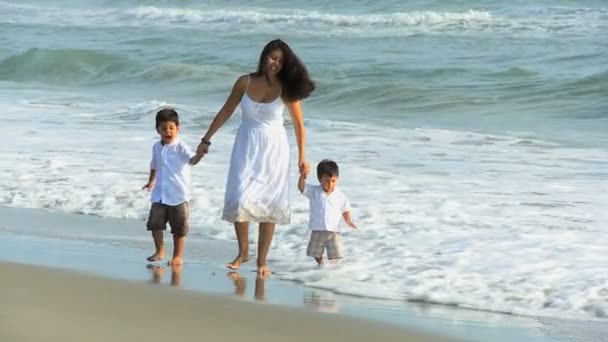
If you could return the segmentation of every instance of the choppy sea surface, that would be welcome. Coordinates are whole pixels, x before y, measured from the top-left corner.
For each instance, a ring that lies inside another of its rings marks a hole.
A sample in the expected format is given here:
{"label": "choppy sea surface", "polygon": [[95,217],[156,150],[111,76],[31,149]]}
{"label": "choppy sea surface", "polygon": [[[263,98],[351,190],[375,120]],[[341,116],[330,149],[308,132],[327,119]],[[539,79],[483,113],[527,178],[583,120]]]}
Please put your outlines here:
{"label": "choppy sea surface", "polygon": [[[227,96],[235,78],[254,69],[264,43],[278,37],[287,41],[308,67],[318,89],[304,104],[310,162],[333,158],[341,165],[340,185],[353,203],[353,214],[360,228],[344,234],[345,258],[342,265],[319,269],[304,255],[307,238],[307,201],[295,191],[296,173],[293,159],[292,224],[278,227],[269,260],[279,277],[349,295],[438,303],[512,314],[588,320],[608,320],[608,38],[608,5],[603,1],[407,1],[255,1],[124,1],[26,0],[0,2],[0,102],[5,141],[0,147],[0,205],[49,209],[97,216],[146,219],[150,195],[140,190],[147,178],[151,146],[155,142],[154,114],[161,105],[175,106],[182,116],[182,139],[194,147]],[[220,220],[229,156],[239,117],[238,111],[214,139],[212,152],[194,169],[193,229],[186,258],[203,258],[205,251],[195,247],[203,239],[235,239],[230,225]],[[141,238],[96,232],[95,239],[124,243],[126,247],[149,248],[149,239],[142,224]],[[68,239],[80,238],[72,231],[52,231],[45,234]]]}

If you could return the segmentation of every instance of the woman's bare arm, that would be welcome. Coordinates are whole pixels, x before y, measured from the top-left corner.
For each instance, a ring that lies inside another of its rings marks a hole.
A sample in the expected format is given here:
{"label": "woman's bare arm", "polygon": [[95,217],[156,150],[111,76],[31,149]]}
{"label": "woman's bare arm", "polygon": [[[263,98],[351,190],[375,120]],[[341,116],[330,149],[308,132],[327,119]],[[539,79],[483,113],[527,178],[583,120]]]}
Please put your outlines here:
{"label": "woman's bare arm", "polygon": [[[203,138],[202,141],[210,142],[212,137],[223,125],[231,116],[240,102],[246,88],[247,84],[248,75],[242,75],[235,83],[228,98],[223,106],[214,118]],[[208,152],[209,144],[201,142],[197,149],[197,154],[204,154]]]}
{"label": "woman's bare arm", "polygon": [[291,102],[287,102],[286,105],[290,113],[295,133],[295,135],[298,151],[298,164],[301,173],[303,172],[307,174],[309,170],[309,166],[306,157],[306,134],[304,126],[302,109],[300,101],[295,101]]}

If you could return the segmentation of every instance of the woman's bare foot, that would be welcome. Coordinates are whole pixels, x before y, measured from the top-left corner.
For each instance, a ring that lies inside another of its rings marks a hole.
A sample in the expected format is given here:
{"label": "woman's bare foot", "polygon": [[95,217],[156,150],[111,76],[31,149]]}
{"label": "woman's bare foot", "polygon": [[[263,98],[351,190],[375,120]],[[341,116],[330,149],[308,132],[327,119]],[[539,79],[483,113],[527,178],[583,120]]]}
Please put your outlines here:
{"label": "woman's bare foot", "polygon": [[258,266],[257,273],[258,275],[263,277],[268,276],[272,273],[271,269],[264,265],[262,266]]}
{"label": "woman's bare foot", "polygon": [[249,260],[248,257],[241,258],[239,254],[232,262],[226,264],[226,267],[230,269],[235,270],[239,268],[242,263],[246,263]]}
{"label": "woman's bare foot", "polygon": [[179,257],[173,257],[168,263],[168,265],[173,266],[179,266],[183,264],[183,260]]}
{"label": "woman's bare foot", "polygon": [[157,251],[152,255],[147,258],[148,261],[152,262],[162,260],[164,259],[164,251],[160,250],[161,251]]}

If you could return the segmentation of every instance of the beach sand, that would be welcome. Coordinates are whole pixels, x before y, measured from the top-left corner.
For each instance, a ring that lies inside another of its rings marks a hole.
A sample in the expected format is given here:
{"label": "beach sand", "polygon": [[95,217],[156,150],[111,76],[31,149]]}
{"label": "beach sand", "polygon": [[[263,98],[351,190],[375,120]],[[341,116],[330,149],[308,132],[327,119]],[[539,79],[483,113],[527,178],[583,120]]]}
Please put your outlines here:
{"label": "beach sand", "polygon": [[256,340],[263,341],[369,341],[375,339],[383,341],[448,341],[444,339],[419,334],[395,327],[322,313],[312,313],[291,308],[263,305],[189,291],[97,277],[58,269],[11,263],[0,263],[0,272],[3,276],[0,285],[0,313],[2,325],[0,329],[0,341],[47,341],[51,342],[84,341],[166,341],[172,339],[183,341],[199,341],[204,340],[225,341]]}
{"label": "beach sand", "polygon": [[254,262],[244,265],[238,273],[227,270],[223,265],[234,253],[234,242],[191,236],[187,244],[185,266],[171,269],[163,263],[148,264],[144,258],[150,253],[151,241],[140,221],[112,219],[31,209],[0,207],[0,324],[0,342],[40,341],[153,341],[174,338],[186,341],[214,339],[228,341],[245,338],[249,340],[322,340],[442,341],[443,337],[466,341],[512,342],[607,341],[608,331],[605,322],[584,322],[508,315],[448,306],[347,296],[282,280],[279,270],[269,278],[256,278]]}

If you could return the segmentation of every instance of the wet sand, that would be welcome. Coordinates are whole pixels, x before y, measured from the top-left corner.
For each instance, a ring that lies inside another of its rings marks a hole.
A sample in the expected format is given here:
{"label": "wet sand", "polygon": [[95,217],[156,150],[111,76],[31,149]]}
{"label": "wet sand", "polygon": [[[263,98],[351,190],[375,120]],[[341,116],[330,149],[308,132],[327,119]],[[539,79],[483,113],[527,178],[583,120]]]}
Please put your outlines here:
{"label": "wet sand", "polygon": [[[221,342],[246,336],[249,341],[272,336],[279,338],[303,334],[305,339],[335,340],[337,331],[358,340],[376,338],[387,340],[393,332],[402,341],[414,340],[423,335],[438,335],[466,341],[485,342],[526,342],[607,341],[608,327],[605,321],[591,322],[508,315],[448,306],[347,296],[281,279],[280,269],[269,278],[260,280],[255,274],[255,263],[247,263],[236,273],[224,268],[225,261],[233,257],[234,241],[214,240],[194,235],[188,240],[184,267],[173,269],[164,263],[149,264],[144,258],[150,254],[151,242],[140,221],[112,219],[34,209],[0,207],[0,322],[0,341],[14,342],[27,341],[113,341],[145,341],[171,337],[176,338],[193,336],[198,341],[216,335]],[[425,336],[422,341],[440,340]]]}
{"label": "wet sand", "polygon": [[428,336],[387,325],[323,313],[313,313],[292,308],[264,305],[168,287],[104,278],[68,271],[44,267],[2,262],[0,266],[2,277],[0,284],[0,341],[22,342],[37,341],[57,342],[78,341],[166,341],[171,339],[183,341],[238,341],[242,340],[259,341],[365,341],[377,340],[386,341],[449,341],[442,338]]}

